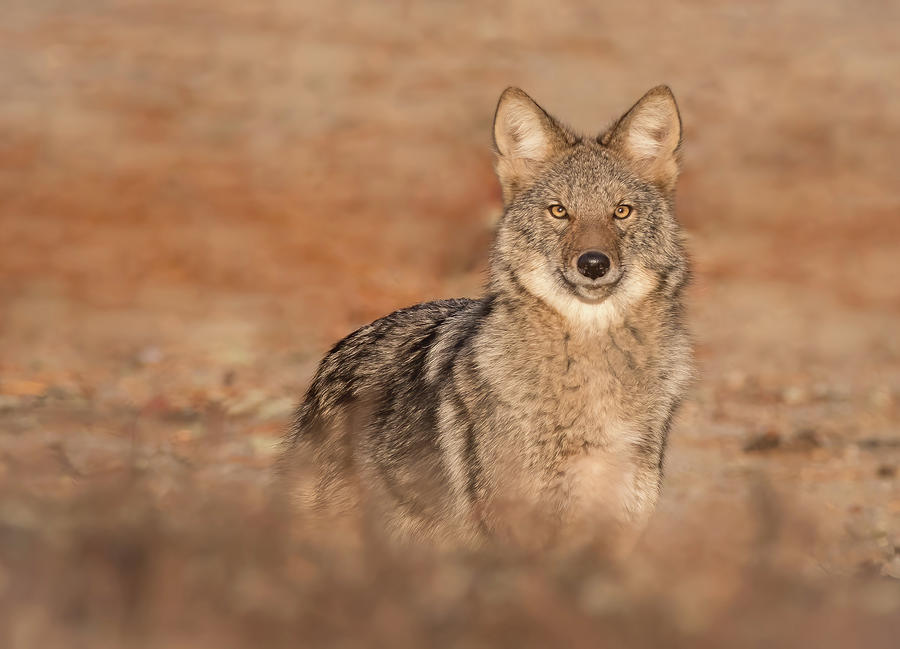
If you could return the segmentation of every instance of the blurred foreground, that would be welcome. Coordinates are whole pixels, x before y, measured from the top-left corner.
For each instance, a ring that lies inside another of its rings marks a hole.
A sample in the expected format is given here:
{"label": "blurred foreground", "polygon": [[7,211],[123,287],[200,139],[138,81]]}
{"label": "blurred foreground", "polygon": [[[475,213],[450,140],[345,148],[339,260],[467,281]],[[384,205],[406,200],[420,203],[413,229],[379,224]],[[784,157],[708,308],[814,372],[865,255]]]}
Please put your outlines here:
{"label": "blurred foreground", "polygon": [[[0,647],[561,646],[893,646],[900,635],[900,288],[900,194],[895,165],[900,116],[896,3],[794,2],[741,4],[667,3],[667,9],[601,9],[589,3],[498,3],[477,14],[478,3],[321,4],[195,0],[179,2],[13,2],[0,41],[0,223]],[[343,539],[314,537],[265,490],[276,442],[320,357],[332,342],[373,318],[417,301],[478,293],[499,198],[489,156],[490,120],[499,91],[514,83],[583,130],[595,130],[660,81],[674,87],[686,129],[685,165],[678,201],[696,263],[690,315],[696,334],[701,380],[673,430],[662,506],[633,560],[610,566],[593,553],[525,558],[502,552],[394,557],[374,540],[360,552],[344,548]]]}

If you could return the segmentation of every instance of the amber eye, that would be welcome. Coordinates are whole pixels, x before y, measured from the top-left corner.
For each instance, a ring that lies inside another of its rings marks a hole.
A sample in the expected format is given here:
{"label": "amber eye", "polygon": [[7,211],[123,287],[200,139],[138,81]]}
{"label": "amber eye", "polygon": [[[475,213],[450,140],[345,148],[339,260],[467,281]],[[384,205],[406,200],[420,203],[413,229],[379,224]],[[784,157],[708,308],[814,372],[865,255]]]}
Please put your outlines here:
{"label": "amber eye", "polygon": [[623,205],[618,205],[614,211],[614,217],[620,219],[624,219],[631,215],[633,209],[631,206],[622,204]]}
{"label": "amber eye", "polygon": [[558,219],[563,219],[568,217],[568,213],[566,209],[561,205],[557,204],[553,204],[548,207],[548,211],[551,216]]}

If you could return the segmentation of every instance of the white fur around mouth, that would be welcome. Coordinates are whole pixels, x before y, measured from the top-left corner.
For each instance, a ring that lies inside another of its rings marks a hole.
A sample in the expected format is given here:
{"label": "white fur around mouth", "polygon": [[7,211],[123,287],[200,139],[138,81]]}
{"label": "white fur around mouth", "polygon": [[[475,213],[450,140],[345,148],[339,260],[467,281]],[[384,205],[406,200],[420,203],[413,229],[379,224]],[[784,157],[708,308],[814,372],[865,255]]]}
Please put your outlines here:
{"label": "white fur around mouth", "polygon": [[615,284],[609,284],[602,287],[602,295],[585,297],[577,292],[578,286],[565,279],[558,268],[547,268],[535,267],[519,274],[523,285],[528,291],[556,311],[579,330],[597,334],[622,319],[625,308],[631,303],[640,299],[649,289],[641,279],[640,274],[629,278],[625,272]]}
{"label": "white fur around mouth", "polygon": [[617,285],[618,279],[616,282],[595,287],[584,286],[573,282],[568,279],[563,272],[558,271],[559,277],[567,290],[569,290],[579,298],[594,303],[598,303],[609,297],[610,292]]}

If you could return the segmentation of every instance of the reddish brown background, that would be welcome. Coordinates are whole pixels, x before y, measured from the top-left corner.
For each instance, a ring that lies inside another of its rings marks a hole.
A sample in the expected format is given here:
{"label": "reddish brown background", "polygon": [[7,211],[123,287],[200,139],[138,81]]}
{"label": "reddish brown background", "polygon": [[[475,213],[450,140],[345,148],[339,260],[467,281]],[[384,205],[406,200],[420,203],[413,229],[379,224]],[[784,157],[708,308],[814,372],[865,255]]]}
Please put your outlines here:
{"label": "reddish brown background", "polygon": [[[640,645],[754,643],[762,626],[787,643],[794,633],[839,647],[869,631],[869,642],[888,641],[900,618],[900,425],[900,261],[900,189],[896,163],[900,132],[900,6],[895,2],[673,2],[624,7],[588,2],[416,3],[36,0],[6,6],[0,41],[0,615],[13,647],[66,645],[76,636],[93,647],[142,638],[151,646],[250,646],[263,628],[270,646],[290,645],[328,611],[368,611],[354,628],[324,632],[319,640],[404,646],[495,644],[513,628],[528,629],[521,642],[594,646],[605,636]],[[505,85],[520,85],[551,111],[583,130],[598,131],[651,86],[663,81],[675,89],[685,126],[685,164],[677,202],[697,271],[689,299],[700,369],[698,385],[673,434],[665,497],[639,559],[605,582],[578,556],[538,573],[513,565],[512,599],[500,608],[467,595],[442,606],[453,613],[438,634],[411,601],[440,601],[442,589],[463,573],[473,594],[488,588],[470,563],[427,562],[416,568],[377,558],[398,581],[387,595],[378,580],[351,588],[307,556],[307,571],[283,576],[283,563],[257,563],[277,525],[260,503],[274,445],[321,354],[333,341],[375,317],[417,301],[478,293],[499,198],[489,150],[493,104]],[[253,518],[262,538],[209,524],[208,497],[216,500],[214,521]],[[212,549],[218,577],[195,573],[197,543]],[[221,576],[253,568],[250,587]],[[574,565],[575,582],[552,571]],[[756,583],[758,561],[772,582]],[[653,619],[662,637],[642,633]],[[862,571],[873,581],[844,581]],[[570,587],[594,597],[571,599]]]}

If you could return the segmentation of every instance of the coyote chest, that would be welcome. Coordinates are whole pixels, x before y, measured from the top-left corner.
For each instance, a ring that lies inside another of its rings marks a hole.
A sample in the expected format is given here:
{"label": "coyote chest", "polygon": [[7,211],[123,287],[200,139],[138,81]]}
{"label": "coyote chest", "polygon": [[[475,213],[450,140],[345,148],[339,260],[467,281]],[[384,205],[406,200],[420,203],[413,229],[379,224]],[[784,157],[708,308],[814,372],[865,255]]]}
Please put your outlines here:
{"label": "coyote chest", "polygon": [[[658,462],[646,456],[654,451],[646,442],[654,423],[647,420],[653,404],[650,395],[661,392],[661,378],[654,373],[655,359],[639,341],[640,336],[622,328],[580,343],[565,335],[540,350],[530,349],[518,358],[504,358],[498,374],[505,377],[498,388],[504,395],[502,411],[496,419],[515,422],[510,436],[517,441],[501,447],[510,450],[510,456],[493,464],[499,467],[520,464],[520,470],[497,476],[499,482],[518,494],[512,497],[542,502],[567,520],[607,518],[625,522],[640,518],[652,507],[657,492]],[[509,381],[509,376],[524,376],[529,380]]]}

